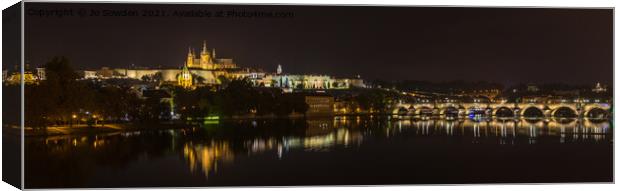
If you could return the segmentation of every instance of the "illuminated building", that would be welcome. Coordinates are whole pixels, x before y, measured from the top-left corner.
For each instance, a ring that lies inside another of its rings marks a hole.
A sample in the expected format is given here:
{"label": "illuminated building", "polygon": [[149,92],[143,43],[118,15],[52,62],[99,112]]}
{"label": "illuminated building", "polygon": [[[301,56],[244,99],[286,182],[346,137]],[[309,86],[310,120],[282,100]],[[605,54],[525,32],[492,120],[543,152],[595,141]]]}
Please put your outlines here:
{"label": "illuminated building", "polygon": [[282,73],[282,69],[281,65],[278,64],[276,72],[277,75],[280,75]]}
{"label": "illuminated building", "polygon": [[198,55],[190,46],[182,68],[166,69],[134,68],[128,69],[124,68],[112,69],[104,67],[96,71],[83,71],[83,79],[98,79],[121,78],[136,79],[141,80],[148,79],[181,86],[186,87],[201,85],[214,85],[222,83],[218,77],[222,76],[228,79],[248,79],[256,86],[281,88],[286,90],[297,89],[347,89],[353,87],[365,87],[363,80],[359,76],[356,78],[336,78],[326,75],[286,74],[283,73],[282,65],[278,65],[275,73],[268,74],[259,69],[243,68],[239,68],[231,58],[216,58],[215,49],[208,50],[206,42],[203,42],[202,49]]}
{"label": "illuminated building", "polygon": [[[46,79],[45,68],[36,68],[36,69],[32,71],[28,69],[28,65],[26,65],[26,68],[24,72],[24,80],[25,84],[38,84],[38,81]],[[3,70],[2,77],[4,85],[5,84],[20,84],[21,79],[21,73],[19,72],[14,72],[9,75],[7,70]]]}
{"label": "illuminated building", "polygon": [[91,79],[98,78],[98,76],[96,71],[88,71],[84,70],[86,71],[81,71],[81,73],[84,79]]}
{"label": "illuminated building", "polygon": [[[21,73],[19,72],[14,72],[10,77],[9,75],[5,81],[6,85],[7,84],[13,85],[20,84],[21,80]],[[29,71],[25,71],[24,74],[24,80],[25,84],[33,84],[37,83],[38,78],[33,73]]]}
{"label": "illuminated building", "polygon": [[216,58],[215,48],[214,50],[213,48],[211,54],[208,49],[205,41],[204,40],[202,50],[198,58],[195,57],[198,56],[194,53],[193,49],[190,48],[188,53],[186,63],[187,61],[187,67],[195,69],[213,70],[224,69],[232,69],[237,68],[232,59],[228,59]]}
{"label": "illuminated building", "polygon": [[187,65],[185,65],[182,70],[181,74],[179,74],[177,82],[179,86],[186,88],[188,88],[192,86],[192,74],[190,73],[188,68]]}
{"label": "illuminated building", "polygon": [[536,85],[532,84],[528,84],[527,87],[527,91],[531,92],[535,92],[539,91],[539,89]]}
{"label": "illuminated building", "polygon": [[45,68],[36,68],[36,70],[37,76],[39,80],[46,80],[46,77]]}
{"label": "illuminated building", "polygon": [[114,73],[114,71],[107,67],[102,67],[100,70],[96,71],[97,76],[100,76],[104,78],[109,78],[113,77]]}
{"label": "illuminated building", "polygon": [[595,88],[592,89],[592,92],[599,93],[605,92],[607,91],[606,87],[605,87],[599,83],[597,81]]}
{"label": "illuminated building", "polygon": [[363,80],[360,78],[351,79],[343,78],[335,78],[331,76],[325,75],[318,75],[296,74],[283,74],[282,66],[279,64],[275,74],[267,74],[263,79],[257,79],[256,84],[260,84],[266,87],[274,87],[288,89],[347,89],[351,87],[365,87]]}
{"label": "illuminated building", "polygon": [[[228,78],[235,77],[232,75],[240,72],[234,72],[239,69],[232,59],[222,58],[216,58],[215,49],[209,51],[206,45],[206,42],[203,42],[203,46],[200,55],[196,55],[194,50],[190,48],[186,58],[185,63],[181,69],[156,69],[142,68],[122,69],[124,68],[115,69],[110,73],[105,73],[119,78],[142,79],[145,77],[149,77],[160,76],[160,80],[177,84],[187,84],[187,81],[182,83],[177,81],[182,78],[177,77],[184,72],[187,75],[193,76],[201,78],[201,84],[217,84],[221,83],[217,80],[217,76],[224,76]],[[196,83],[192,83],[192,85],[197,85]]]}
{"label": "illuminated building", "polygon": [[314,116],[329,115],[333,115],[334,111],[334,97],[327,95],[309,95],[305,96],[305,103],[309,105],[306,115]]}

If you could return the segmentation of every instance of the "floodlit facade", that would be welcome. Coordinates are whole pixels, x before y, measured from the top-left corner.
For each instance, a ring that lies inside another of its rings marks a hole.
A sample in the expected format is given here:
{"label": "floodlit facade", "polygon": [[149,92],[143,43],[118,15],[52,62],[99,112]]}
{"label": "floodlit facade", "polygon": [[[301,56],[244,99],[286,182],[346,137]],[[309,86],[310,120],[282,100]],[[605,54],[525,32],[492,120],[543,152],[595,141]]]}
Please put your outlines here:
{"label": "floodlit facade", "polygon": [[178,85],[185,88],[189,88],[192,87],[192,74],[188,69],[187,65],[185,65],[181,74],[179,76],[178,74],[178,79],[177,81]]}
{"label": "floodlit facade", "polygon": [[333,115],[334,113],[334,98],[333,96],[325,95],[309,95],[305,97],[305,101],[309,108],[308,109],[306,113],[306,115],[314,116]]}
{"label": "floodlit facade", "polygon": [[[223,83],[220,78],[223,77],[230,80],[235,79],[248,79],[254,86],[261,87],[268,87],[281,88],[286,90],[299,89],[347,89],[353,87],[357,87],[366,88],[364,81],[358,76],[355,78],[337,78],[327,75],[303,74],[286,74],[283,70],[282,65],[278,65],[274,73],[266,73],[261,69],[243,68],[239,68],[232,58],[217,58],[215,49],[209,49],[205,41],[199,54],[190,47],[182,68],[159,68],[155,69],[149,68],[119,68],[113,69],[106,67],[96,70],[83,70],[78,72],[82,79],[88,80],[103,79],[131,79],[159,81],[184,87],[192,87],[200,85],[215,85]],[[37,68],[35,72],[27,74],[27,82],[33,82],[37,80],[45,80],[45,68]],[[7,81],[12,82],[20,78],[13,76],[3,76]]]}
{"label": "floodlit facade", "polygon": [[349,79],[345,78],[336,78],[332,76],[326,75],[318,75],[296,74],[284,74],[281,65],[277,66],[276,73],[272,74],[268,74],[263,77],[265,78],[257,79],[255,84],[267,87],[275,87],[289,89],[347,89],[353,87],[358,87],[362,88],[366,87],[362,79],[358,77],[358,78]]}
{"label": "floodlit facade", "polygon": [[[146,68],[140,69],[126,69],[124,68],[114,69],[114,77],[136,79],[142,79],[145,77],[151,77],[149,78],[157,77],[166,82],[176,82],[176,84],[188,84],[186,79],[184,83],[178,81],[182,79],[179,75],[187,75],[199,77],[202,84],[217,84],[221,83],[217,80],[217,76],[223,76],[228,77],[233,74],[233,70],[237,70],[238,68],[233,59],[225,58],[216,58],[215,48],[209,51],[205,42],[199,55],[198,56],[192,48],[189,49],[183,68],[179,69],[150,69]],[[184,74],[183,73],[187,67],[187,72]],[[192,82],[192,86],[197,84]],[[195,78],[191,80],[199,80]]]}

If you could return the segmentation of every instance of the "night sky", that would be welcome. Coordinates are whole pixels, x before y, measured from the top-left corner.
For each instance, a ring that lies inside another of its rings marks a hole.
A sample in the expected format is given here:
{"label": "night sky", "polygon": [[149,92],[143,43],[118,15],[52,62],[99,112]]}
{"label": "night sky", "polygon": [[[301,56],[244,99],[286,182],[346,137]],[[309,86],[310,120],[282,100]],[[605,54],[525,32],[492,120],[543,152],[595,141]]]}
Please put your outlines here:
{"label": "night sky", "polygon": [[[183,5],[121,4],[56,4],[26,3],[26,61],[35,66],[43,64],[52,57],[58,55],[68,56],[76,69],[95,69],[105,66],[114,68],[136,66],[177,68],[183,65],[190,45],[200,52],[202,41],[206,40],[209,48],[215,48],[219,58],[232,58],[242,67],[262,68],[268,72],[273,72],[278,64],[282,64],[285,73],[328,74],[343,77],[352,77],[358,74],[364,79],[446,81],[454,80],[499,82],[504,84],[561,82],[575,84],[592,84],[598,81],[611,85],[613,79],[613,9],[607,9],[476,8],[418,7],[262,6]],[[79,17],[78,10],[134,10],[141,14],[141,10],[163,10],[170,15],[175,11],[190,11],[207,10],[212,12],[233,10],[290,12],[295,16],[287,18],[219,18],[167,16],[159,17],[130,16],[126,17]],[[62,17],[42,17],[29,14],[29,10],[73,9],[75,15]]]}

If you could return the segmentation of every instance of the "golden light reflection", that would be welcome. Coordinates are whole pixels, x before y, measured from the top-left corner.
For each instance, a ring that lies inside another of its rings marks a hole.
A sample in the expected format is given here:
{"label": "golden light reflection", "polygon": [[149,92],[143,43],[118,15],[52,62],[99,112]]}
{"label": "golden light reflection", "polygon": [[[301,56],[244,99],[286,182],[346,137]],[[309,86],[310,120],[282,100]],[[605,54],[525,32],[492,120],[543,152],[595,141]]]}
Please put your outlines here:
{"label": "golden light reflection", "polygon": [[212,171],[217,172],[217,165],[223,162],[225,163],[233,161],[234,157],[234,154],[228,142],[223,141],[221,142],[217,142],[213,141],[212,143],[207,145],[203,144],[194,144],[190,142],[184,144],[183,149],[183,154],[188,163],[191,172],[203,172],[206,178]]}

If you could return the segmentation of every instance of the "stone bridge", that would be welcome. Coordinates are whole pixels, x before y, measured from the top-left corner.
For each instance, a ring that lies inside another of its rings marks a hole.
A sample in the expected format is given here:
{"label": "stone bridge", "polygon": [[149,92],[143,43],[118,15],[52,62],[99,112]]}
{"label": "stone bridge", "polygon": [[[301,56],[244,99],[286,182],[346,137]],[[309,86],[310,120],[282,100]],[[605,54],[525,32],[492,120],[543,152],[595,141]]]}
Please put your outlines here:
{"label": "stone bridge", "polygon": [[472,102],[446,101],[442,102],[436,102],[402,103],[393,104],[391,108],[393,115],[417,116],[421,115],[442,116],[446,116],[451,115],[455,116],[482,115],[497,117],[563,117],[567,116],[597,118],[605,118],[609,117],[611,110],[611,103],[596,102],[586,102],[582,101],[572,102],[520,102],[516,103],[502,102],[479,102],[475,100]]}

